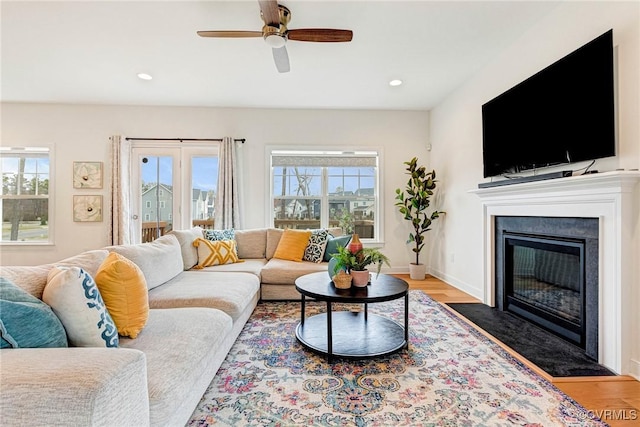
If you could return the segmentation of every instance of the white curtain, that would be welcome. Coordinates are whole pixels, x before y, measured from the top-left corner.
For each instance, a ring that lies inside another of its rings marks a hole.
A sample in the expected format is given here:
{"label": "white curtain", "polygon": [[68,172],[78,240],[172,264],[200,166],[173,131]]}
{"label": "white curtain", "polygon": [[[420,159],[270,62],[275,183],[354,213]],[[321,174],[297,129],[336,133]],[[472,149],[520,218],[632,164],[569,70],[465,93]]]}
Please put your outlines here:
{"label": "white curtain", "polygon": [[215,207],[214,226],[217,229],[226,229],[230,228],[241,229],[240,205],[239,182],[238,178],[241,174],[238,167],[239,163],[237,153],[236,143],[232,137],[225,137],[220,145],[219,160],[219,172]]}
{"label": "white curtain", "polygon": [[111,181],[110,185],[111,199],[111,245],[131,244],[130,215],[130,196],[131,176],[130,163],[131,143],[121,136],[117,135],[111,137]]}

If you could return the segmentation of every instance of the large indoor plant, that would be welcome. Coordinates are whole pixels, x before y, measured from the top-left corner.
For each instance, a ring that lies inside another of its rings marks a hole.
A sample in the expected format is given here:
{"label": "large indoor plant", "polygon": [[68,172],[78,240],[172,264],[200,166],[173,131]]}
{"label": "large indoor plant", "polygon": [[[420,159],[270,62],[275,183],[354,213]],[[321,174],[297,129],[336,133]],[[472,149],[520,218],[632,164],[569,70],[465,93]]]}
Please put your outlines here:
{"label": "large indoor plant", "polygon": [[[350,273],[353,277],[353,284],[356,286],[363,286],[367,284],[369,279],[367,267],[372,264],[377,264],[377,275],[379,275],[383,264],[390,266],[389,260],[387,256],[380,252],[378,248],[362,248],[353,254],[347,247],[337,246],[337,253],[330,254],[335,261],[331,263],[333,268],[333,274],[336,274],[339,270],[344,270]],[[362,272],[359,276],[358,272]]]}
{"label": "large indoor plant", "polygon": [[407,243],[413,245],[412,250],[415,254],[415,262],[410,264],[410,278],[416,280],[425,280],[426,266],[420,263],[420,253],[424,247],[425,235],[431,228],[432,222],[444,213],[436,210],[428,212],[433,194],[436,187],[436,175],[435,170],[428,172],[424,166],[418,166],[418,159],[415,157],[409,161],[404,163],[407,167],[406,172],[410,177],[404,190],[396,188],[396,205],[405,219],[411,223],[413,230],[409,235]]}

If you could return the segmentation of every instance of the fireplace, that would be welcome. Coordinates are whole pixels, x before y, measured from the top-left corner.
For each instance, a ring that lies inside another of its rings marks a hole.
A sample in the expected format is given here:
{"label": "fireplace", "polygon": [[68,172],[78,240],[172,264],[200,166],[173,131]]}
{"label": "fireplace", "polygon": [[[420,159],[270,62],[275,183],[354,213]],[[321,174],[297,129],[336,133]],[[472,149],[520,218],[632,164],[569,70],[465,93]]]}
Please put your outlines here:
{"label": "fireplace", "polygon": [[569,218],[496,216],[496,303],[499,309],[510,312],[555,334],[564,339],[584,349],[586,354],[594,360],[598,359],[598,218]]}
{"label": "fireplace", "polygon": [[[630,374],[640,379],[640,325],[637,321],[637,278],[635,272],[640,254],[633,244],[633,232],[638,226],[638,203],[640,171],[614,171],[574,176],[566,178],[469,190],[480,198],[482,206],[483,224],[483,242],[482,249],[484,281],[478,296],[488,306],[497,306],[502,299],[496,286],[497,275],[501,269],[496,266],[496,253],[503,249],[497,247],[501,240],[496,239],[496,217],[590,218],[598,223],[598,242],[596,251],[590,250],[594,240],[587,239],[585,256],[586,296],[586,313],[595,311],[589,307],[589,293],[593,292],[588,283],[596,265],[598,328],[597,338],[598,352],[598,362],[618,374]],[[592,341],[587,317],[585,348]],[[532,230],[530,234],[538,234],[540,230]],[[543,235],[554,235],[545,231]]]}

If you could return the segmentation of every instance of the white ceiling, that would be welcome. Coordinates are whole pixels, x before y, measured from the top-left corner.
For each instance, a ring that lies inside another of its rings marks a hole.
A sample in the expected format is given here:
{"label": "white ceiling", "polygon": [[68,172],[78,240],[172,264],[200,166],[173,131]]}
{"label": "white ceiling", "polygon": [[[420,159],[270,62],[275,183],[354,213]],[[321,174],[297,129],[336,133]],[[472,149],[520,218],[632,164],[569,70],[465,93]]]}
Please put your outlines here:
{"label": "white ceiling", "polygon": [[[260,30],[262,25],[258,1],[1,1],[1,100],[7,102],[85,103],[95,104],[291,108],[382,109],[429,110],[559,3],[543,1],[466,1],[320,1],[286,0],[280,2],[291,9],[289,28],[332,28],[353,30],[353,41],[349,43],[313,43],[289,41],[287,45],[291,66],[291,73],[278,74],[270,50],[261,38],[227,39],[202,38],[196,35],[197,30]],[[144,82],[135,76],[139,71],[153,75],[153,80]],[[395,78],[405,81],[401,87],[389,87],[388,81]]]}

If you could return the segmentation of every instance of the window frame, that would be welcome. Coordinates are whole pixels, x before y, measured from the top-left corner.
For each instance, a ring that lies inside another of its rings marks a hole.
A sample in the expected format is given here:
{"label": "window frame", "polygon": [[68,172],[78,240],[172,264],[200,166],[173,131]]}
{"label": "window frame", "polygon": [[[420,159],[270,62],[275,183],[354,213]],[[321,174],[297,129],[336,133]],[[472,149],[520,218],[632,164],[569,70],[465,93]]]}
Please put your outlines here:
{"label": "window frame", "polygon": [[[55,206],[55,173],[56,169],[55,164],[55,152],[53,144],[41,143],[36,144],[24,145],[13,145],[10,147],[0,147],[3,153],[22,152],[41,150],[45,149],[48,150],[49,170],[49,178],[47,199],[48,201],[48,225],[47,223],[48,236],[47,240],[35,241],[22,241],[0,240],[0,246],[51,246],[55,245],[55,215],[56,211]],[[0,194],[0,204],[4,199],[13,198]],[[2,208],[0,205],[0,223],[2,223]],[[1,166],[0,167],[0,176],[2,175]]]}
{"label": "window frame", "polygon": [[[275,222],[274,207],[274,170],[272,166],[272,155],[286,152],[303,153],[307,155],[327,153],[336,156],[337,152],[343,155],[355,155],[359,153],[375,153],[377,164],[376,173],[374,177],[375,184],[375,195],[374,238],[361,238],[364,244],[384,245],[384,192],[381,186],[384,181],[384,159],[382,147],[376,146],[343,147],[327,146],[312,148],[302,148],[298,146],[282,145],[265,146],[265,158],[268,175],[265,190],[268,197],[266,198],[265,221],[268,227],[274,227]],[[321,212],[320,227],[325,228],[329,226],[329,201],[330,197],[328,191],[328,167],[322,167],[321,173],[322,187],[321,194],[312,196],[284,196],[287,198],[321,200]]]}
{"label": "window frame", "polygon": [[[135,141],[131,147],[131,156],[132,174],[140,174],[139,163],[134,165],[137,161],[136,154],[146,150],[150,150],[149,155],[158,156],[168,156],[173,158],[173,176],[180,181],[181,186],[175,188],[170,218],[175,229],[192,229],[192,204],[191,197],[193,189],[191,180],[193,172],[191,160],[195,157],[215,157],[219,159],[220,143],[214,142],[182,142],[177,140],[173,142],[163,142]],[[132,183],[130,191],[130,208],[132,213],[136,212],[143,213],[141,200],[137,200],[134,180],[132,176]],[[139,219],[134,219],[131,226],[132,242],[137,242],[138,223],[135,221],[141,221],[144,216],[140,215]],[[161,201],[165,206],[167,202]]]}

